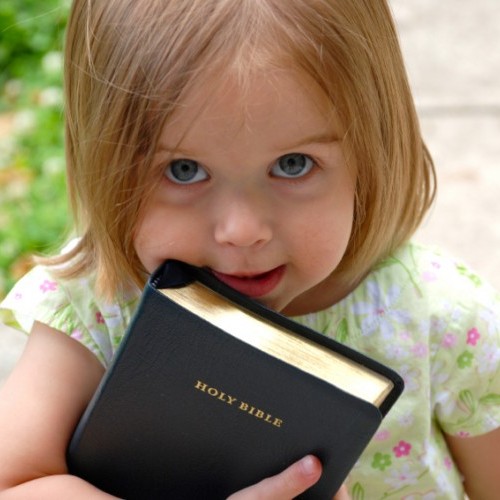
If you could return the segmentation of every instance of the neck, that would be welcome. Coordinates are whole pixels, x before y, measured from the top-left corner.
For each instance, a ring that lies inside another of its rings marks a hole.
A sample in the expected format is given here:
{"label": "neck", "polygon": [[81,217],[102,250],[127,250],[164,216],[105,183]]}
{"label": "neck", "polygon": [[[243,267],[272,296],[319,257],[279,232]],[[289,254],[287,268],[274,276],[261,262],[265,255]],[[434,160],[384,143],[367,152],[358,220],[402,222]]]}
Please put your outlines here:
{"label": "neck", "polygon": [[309,290],[300,295],[290,302],[281,312],[283,314],[287,316],[297,316],[315,312],[326,309],[339,302],[353,291],[356,287],[358,283],[350,284],[340,283],[338,279],[334,276],[333,275]]}

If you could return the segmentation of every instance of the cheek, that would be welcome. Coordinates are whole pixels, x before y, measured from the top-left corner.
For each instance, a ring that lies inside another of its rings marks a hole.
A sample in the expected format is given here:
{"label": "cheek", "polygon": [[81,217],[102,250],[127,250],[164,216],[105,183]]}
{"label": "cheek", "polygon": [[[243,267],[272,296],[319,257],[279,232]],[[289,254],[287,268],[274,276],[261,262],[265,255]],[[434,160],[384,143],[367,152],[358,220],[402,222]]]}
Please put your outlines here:
{"label": "cheek", "polygon": [[354,204],[353,197],[347,196],[339,203],[333,203],[328,199],[317,206],[303,218],[302,223],[297,229],[295,240],[300,246],[301,257],[308,260],[311,271],[329,275],[339,263],[346,251],[352,230]]}
{"label": "cheek", "polygon": [[162,247],[161,243],[155,235],[158,231],[155,231],[150,219],[146,218],[141,222],[136,231],[134,237],[134,248],[139,259],[148,272],[153,272],[160,257]]}
{"label": "cheek", "polygon": [[324,226],[309,227],[307,231],[302,232],[299,242],[301,247],[300,251],[302,258],[307,259],[308,265],[311,269],[317,268],[326,269],[326,273],[332,272],[342,258],[346,250],[351,232],[348,225],[341,227],[337,224],[328,224],[326,222]]}
{"label": "cheek", "polygon": [[168,259],[188,260],[194,264],[198,260],[194,254],[196,249],[200,246],[198,242],[202,236],[202,230],[197,218],[175,211],[151,207],[146,212],[135,233],[134,240],[135,251],[144,267],[150,272],[157,268],[162,262]]}

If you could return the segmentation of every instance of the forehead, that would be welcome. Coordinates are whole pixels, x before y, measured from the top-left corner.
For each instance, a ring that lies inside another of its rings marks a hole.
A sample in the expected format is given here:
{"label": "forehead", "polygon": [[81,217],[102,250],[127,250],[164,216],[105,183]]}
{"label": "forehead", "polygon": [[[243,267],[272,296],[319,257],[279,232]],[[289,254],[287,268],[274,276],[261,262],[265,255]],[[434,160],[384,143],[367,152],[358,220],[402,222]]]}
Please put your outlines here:
{"label": "forehead", "polygon": [[317,133],[340,134],[333,107],[319,87],[311,78],[293,71],[270,69],[271,70],[254,72],[243,80],[235,74],[214,75],[202,82],[197,82],[182,96],[179,105],[167,122],[162,133],[161,142],[166,142],[170,145],[179,144],[197,133],[210,135],[222,132],[226,137],[239,135],[242,130],[254,133],[258,131],[262,134],[272,134],[277,142],[294,139],[289,135],[296,135],[298,139],[303,134],[310,134],[313,129]]}

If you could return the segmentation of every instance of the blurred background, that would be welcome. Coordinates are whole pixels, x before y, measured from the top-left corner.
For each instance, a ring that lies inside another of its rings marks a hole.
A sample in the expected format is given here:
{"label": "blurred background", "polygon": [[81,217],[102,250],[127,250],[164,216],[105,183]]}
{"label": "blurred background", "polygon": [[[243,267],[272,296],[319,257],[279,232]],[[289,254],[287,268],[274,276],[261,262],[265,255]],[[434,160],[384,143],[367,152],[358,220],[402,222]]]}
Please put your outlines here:
{"label": "blurred background", "polygon": [[[434,208],[417,234],[417,239],[440,246],[465,261],[500,290],[500,50],[500,0],[394,0],[389,0],[394,12],[410,79],[427,144],[435,159],[439,180],[438,198]],[[0,0],[0,299],[18,278],[28,269],[32,252],[46,252],[60,243],[67,232],[68,218],[64,178],[64,155],[62,145],[62,128],[61,49],[69,0]],[[0,330],[0,383],[16,359],[24,342],[22,335],[4,326]],[[0,312],[0,322],[9,323],[11,318]]]}
{"label": "blurred background", "polygon": [[61,51],[66,18],[69,3],[58,0],[1,0],[0,5],[0,299],[18,277],[25,272],[29,264],[29,256],[34,251],[46,251],[55,243],[60,241],[67,223],[67,214],[65,193],[63,140],[62,131],[62,62]]}
{"label": "blurred background", "polygon": [[424,136],[435,161],[438,177],[438,198],[433,210],[417,235],[420,240],[443,247],[462,259],[500,290],[500,41],[500,0],[478,0],[471,2],[464,0],[390,0],[399,29],[402,47],[420,118]]}

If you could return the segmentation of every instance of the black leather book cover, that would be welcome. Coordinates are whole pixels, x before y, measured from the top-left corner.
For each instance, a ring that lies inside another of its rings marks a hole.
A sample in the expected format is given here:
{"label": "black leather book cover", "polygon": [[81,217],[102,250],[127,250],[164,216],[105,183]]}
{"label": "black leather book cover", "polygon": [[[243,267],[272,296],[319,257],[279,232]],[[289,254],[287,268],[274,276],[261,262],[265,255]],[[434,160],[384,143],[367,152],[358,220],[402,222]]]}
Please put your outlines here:
{"label": "black leather book cover", "polygon": [[[134,318],[113,361],[73,434],[67,453],[69,471],[87,480],[107,492],[126,499],[223,499],[236,491],[277,473],[307,454],[314,454],[323,462],[324,472],[319,482],[300,497],[307,499],[330,499],[340,486],[386,414],[404,389],[402,379],[392,370],[241,295],[220,282],[207,272],[176,261],[167,261],[149,280]],[[388,384],[383,396],[375,404],[303,368],[244,340],[243,321],[237,319],[236,336],[165,295],[162,290],[181,290],[193,283],[200,284],[227,304],[223,309],[232,308],[285,332],[291,331],[298,342],[304,341],[332,354],[352,364],[357,374],[366,372],[367,379],[375,374]]]}

